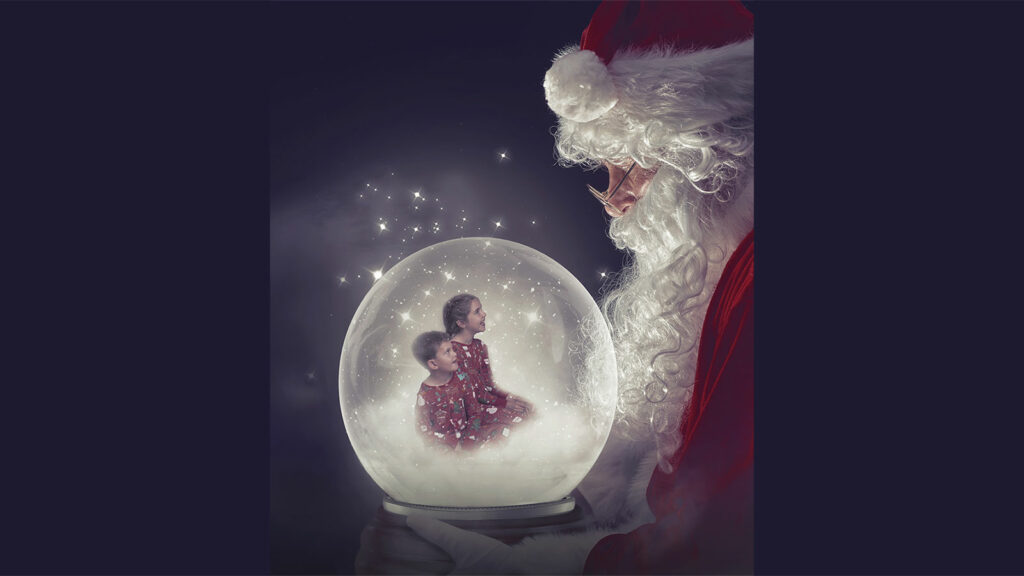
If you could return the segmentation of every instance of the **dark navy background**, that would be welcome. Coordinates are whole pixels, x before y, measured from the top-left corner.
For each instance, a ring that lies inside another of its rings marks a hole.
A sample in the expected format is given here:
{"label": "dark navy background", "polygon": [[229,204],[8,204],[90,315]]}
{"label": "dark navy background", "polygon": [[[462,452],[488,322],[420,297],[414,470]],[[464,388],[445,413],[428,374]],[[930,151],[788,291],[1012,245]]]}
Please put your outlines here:
{"label": "dark navy background", "polygon": [[[48,4],[5,4],[0,8],[3,102],[4,395],[0,403],[0,521],[5,529],[0,568],[7,573],[325,573],[350,571],[354,534],[373,503],[346,497],[346,486],[322,487],[323,506],[288,489],[310,485],[293,476],[275,493],[272,413],[268,209],[274,205],[271,115],[283,71],[275,64],[306,55],[317,37],[304,33],[303,22],[337,20],[337,35],[387,32],[404,7],[394,3],[377,19],[350,19],[341,14],[352,5],[228,4]],[[1021,123],[1014,48],[1024,5],[987,3],[771,3],[757,3],[758,228],[757,567],[763,573],[1020,573],[1021,527],[1018,342],[1020,315],[1015,199]],[[501,22],[468,17],[455,28],[494,30],[494,44],[529,45],[530,29],[501,30]],[[323,458],[318,437],[304,447],[283,427],[290,458]],[[539,27],[548,9],[565,19],[585,6],[521,5]],[[556,35],[574,41],[587,17]],[[564,199],[594,217],[591,199]],[[339,461],[324,460],[326,478],[338,475]],[[571,208],[552,197],[552,213]]]}

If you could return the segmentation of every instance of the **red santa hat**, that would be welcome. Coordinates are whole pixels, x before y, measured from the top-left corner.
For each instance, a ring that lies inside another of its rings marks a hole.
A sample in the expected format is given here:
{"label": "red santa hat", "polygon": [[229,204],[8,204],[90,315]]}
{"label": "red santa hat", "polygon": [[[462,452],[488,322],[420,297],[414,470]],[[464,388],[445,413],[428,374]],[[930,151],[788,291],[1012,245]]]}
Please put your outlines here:
{"label": "red santa hat", "polygon": [[[597,8],[582,36],[580,46],[561,53],[546,74],[544,84],[549,107],[565,121],[584,123],[601,118],[618,105],[620,121],[645,123],[666,113],[662,120],[670,122],[681,106],[699,109],[690,116],[722,120],[737,112],[735,105],[722,101],[720,85],[737,81],[748,84],[752,103],[753,15],[736,0],[686,2],[666,1],[606,1]],[[683,102],[672,98],[681,91],[687,94]],[[662,94],[670,98],[660,103]]]}

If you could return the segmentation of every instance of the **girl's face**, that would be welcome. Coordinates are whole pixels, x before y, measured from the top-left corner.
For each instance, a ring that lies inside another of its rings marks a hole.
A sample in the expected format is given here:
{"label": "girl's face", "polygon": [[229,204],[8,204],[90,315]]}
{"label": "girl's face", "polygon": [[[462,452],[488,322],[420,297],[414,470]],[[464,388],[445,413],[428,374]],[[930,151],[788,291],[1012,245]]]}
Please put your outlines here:
{"label": "girl's face", "polygon": [[479,300],[474,299],[471,304],[470,310],[464,323],[464,328],[469,330],[473,334],[484,332],[486,328],[486,314],[482,309],[482,305]]}

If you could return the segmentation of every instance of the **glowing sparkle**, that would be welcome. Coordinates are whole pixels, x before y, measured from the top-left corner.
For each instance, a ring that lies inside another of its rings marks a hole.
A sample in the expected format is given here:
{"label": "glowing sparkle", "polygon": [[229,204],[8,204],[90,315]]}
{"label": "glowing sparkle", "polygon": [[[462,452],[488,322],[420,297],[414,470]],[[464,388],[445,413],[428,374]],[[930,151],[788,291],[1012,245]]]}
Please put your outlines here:
{"label": "glowing sparkle", "polygon": [[371,273],[375,281],[379,280],[382,277],[383,273],[382,269],[377,270],[371,271]]}
{"label": "glowing sparkle", "polygon": [[411,317],[409,312],[405,311],[407,312],[401,312],[399,315],[403,323],[410,320]]}
{"label": "glowing sparkle", "polygon": [[421,198],[421,195],[419,191],[414,191],[413,194],[414,198]]}
{"label": "glowing sparkle", "polygon": [[607,275],[606,273],[602,271],[603,272],[599,272],[599,274],[601,278],[605,278]]}
{"label": "glowing sparkle", "polygon": [[347,282],[347,280],[346,276],[341,276],[337,279],[339,280],[339,285],[348,283]]}
{"label": "glowing sparkle", "polygon": [[381,222],[379,225],[380,230],[383,231],[387,229],[385,223]]}
{"label": "glowing sparkle", "polygon": [[537,311],[533,311],[526,314],[526,318],[527,318],[529,324],[533,324],[539,320],[539,316]]}
{"label": "glowing sparkle", "polygon": [[502,226],[502,224],[500,220],[495,222],[495,228],[498,229]]}

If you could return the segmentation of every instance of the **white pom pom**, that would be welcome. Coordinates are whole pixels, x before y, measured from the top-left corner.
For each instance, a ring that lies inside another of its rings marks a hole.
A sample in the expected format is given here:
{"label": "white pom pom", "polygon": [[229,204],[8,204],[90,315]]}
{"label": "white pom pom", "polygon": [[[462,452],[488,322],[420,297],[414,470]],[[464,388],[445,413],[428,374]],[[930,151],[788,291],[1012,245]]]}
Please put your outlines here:
{"label": "white pom pom", "polygon": [[578,122],[588,122],[599,117],[615,106],[618,101],[617,93],[611,77],[605,65],[593,51],[583,50],[566,54],[557,59],[545,75],[544,86],[549,107],[560,116]]}

